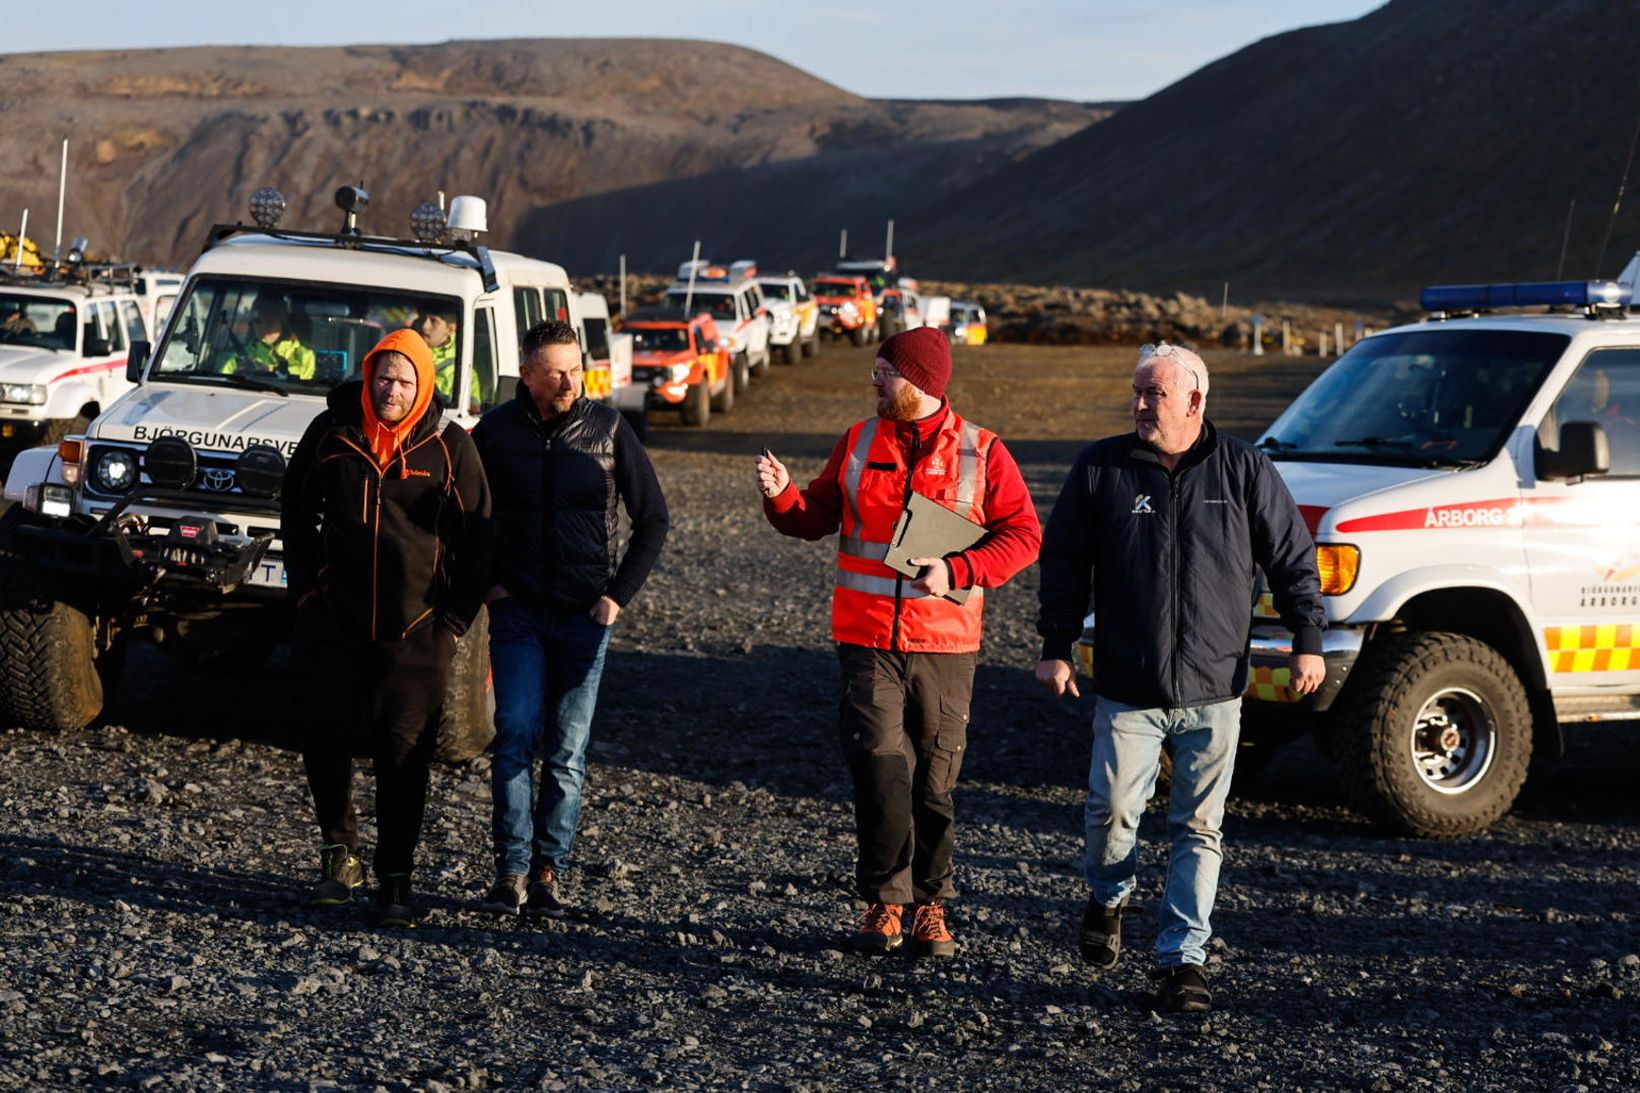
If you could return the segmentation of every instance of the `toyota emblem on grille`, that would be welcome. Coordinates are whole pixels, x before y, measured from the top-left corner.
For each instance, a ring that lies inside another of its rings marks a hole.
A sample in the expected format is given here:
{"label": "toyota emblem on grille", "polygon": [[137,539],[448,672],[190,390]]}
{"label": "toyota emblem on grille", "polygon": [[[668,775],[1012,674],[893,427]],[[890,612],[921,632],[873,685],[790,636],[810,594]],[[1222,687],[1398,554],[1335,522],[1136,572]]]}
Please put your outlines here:
{"label": "toyota emblem on grille", "polygon": [[217,492],[226,492],[234,486],[234,472],[229,469],[220,469],[210,468],[202,471],[202,478],[204,486],[208,489]]}

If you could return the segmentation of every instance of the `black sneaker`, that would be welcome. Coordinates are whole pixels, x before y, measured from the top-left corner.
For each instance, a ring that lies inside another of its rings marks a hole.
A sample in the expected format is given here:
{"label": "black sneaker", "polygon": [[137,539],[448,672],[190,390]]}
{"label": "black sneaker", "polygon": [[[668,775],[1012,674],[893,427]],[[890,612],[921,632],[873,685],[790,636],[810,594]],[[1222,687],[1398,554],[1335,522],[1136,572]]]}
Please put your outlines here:
{"label": "black sneaker", "polygon": [[561,886],[552,868],[548,866],[540,869],[529,885],[525,911],[526,915],[556,918],[564,918],[569,910],[564,898]]}
{"label": "black sneaker", "polygon": [[522,874],[509,874],[501,874],[485,895],[480,904],[481,909],[495,914],[519,915],[527,899],[526,886],[526,877]]}
{"label": "black sneaker", "polygon": [[1159,970],[1163,982],[1158,994],[1158,1004],[1164,1011],[1172,1013],[1202,1013],[1211,1010],[1212,997],[1204,971],[1199,965],[1182,964]]}
{"label": "black sneaker", "polygon": [[412,902],[410,878],[409,874],[389,874],[379,878],[376,901],[379,925],[406,928],[414,928],[425,913],[423,909]]}
{"label": "black sneaker", "polygon": [[336,844],[323,847],[321,853],[321,880],[310,889],[308,900],[309,906],[320,907],[335,906],[347,903],[352,899],[353,890],[364,884],[365,874],[361,862],[353,850],[344,845]]}
{"label": "black sneaker", "polygon": [[1080,932],[1080,952],[1085,961],[1101,969],[1111,969],[1117,964],[1122,947],[1121,934],[1121,919],[1128,906],[1127,898],[1115,907],[1106,907],[1099,903],[1096,897],[1090,895],[1083,915]]}

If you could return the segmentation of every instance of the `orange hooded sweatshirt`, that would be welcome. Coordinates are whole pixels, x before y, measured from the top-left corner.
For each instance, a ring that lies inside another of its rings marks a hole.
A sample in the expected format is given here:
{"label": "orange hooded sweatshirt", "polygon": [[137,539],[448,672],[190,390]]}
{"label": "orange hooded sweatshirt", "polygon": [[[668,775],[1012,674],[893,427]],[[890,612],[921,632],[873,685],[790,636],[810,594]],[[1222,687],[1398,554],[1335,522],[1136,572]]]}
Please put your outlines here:
{"label": "orange hooded sweatshirt", "polygon": [[[385,470],[409,435],[425,414],[432,402],[435,389],[435,366],[431,351],[425,339],[413,329],[405,328],[388,333],[365,357],[362,369],[364,384],[361,396],[363,411],[363,429],[374,459],[379,467]],[[388,352],[400,353],[411,361],[417,380],[417,388],[410,412],[396,424],[383,423],[378,417],[373,406],[372,391],[376,363],[381,355]]]}

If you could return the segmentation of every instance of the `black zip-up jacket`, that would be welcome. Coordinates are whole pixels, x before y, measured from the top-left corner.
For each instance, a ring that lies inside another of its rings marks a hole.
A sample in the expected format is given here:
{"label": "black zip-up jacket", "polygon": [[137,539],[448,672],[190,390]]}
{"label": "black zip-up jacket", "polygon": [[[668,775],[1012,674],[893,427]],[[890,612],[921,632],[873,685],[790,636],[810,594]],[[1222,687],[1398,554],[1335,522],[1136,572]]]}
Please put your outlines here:
{"label": "black zip-up jacket", "polygon": [[490,492],[472,440],[458,423],[443,424],[441,404],[436,398],[387,468],[377,468],[363,431],[362,381],[340,385],[329,394],[327,408],[309,425],[287,468],[281,503],[281,532],[289,593],[300,603],[312,593],[322,598],[349,629],[365,640],[393,640],[436,622],[458,636],[466,631],[484,601],[493,545]]}
{"label": "black zip-up jacket", "polygon": [[1142,707],[1188,707],[1235,698],[1245,691],[1256,567],[1265,571],[1281,621],[1293,632],[1295,653],[1319,653],[1325,620],[1313,540],[1286,486],[1264,453],[1204,422],[1203,435],[1172,473],[1135,433],[1106,438],[1086,447],[1076,460],[1046,525],[1041,553],[1039,633],[1044,637],[1043,659],[1068,659],[1090,604],[1095,613],[1095,690],[1105,698]]}
{"label": "black zip-up jacket", "polygon": [[[635,433],[616,409],[582,398],[564,412],[545,422],[521,381],[515,399],[487,413],[473,432],[473,440],[489,478],[494,496],[497,543],[492,579],[529,605],[551,611],[585,611],[606,594],[624,608],[637,594],[658,557],[669,529],[669,513],[651,462]],[[620,502],[625,504],[633,528],[624,556],[618,556]]]}

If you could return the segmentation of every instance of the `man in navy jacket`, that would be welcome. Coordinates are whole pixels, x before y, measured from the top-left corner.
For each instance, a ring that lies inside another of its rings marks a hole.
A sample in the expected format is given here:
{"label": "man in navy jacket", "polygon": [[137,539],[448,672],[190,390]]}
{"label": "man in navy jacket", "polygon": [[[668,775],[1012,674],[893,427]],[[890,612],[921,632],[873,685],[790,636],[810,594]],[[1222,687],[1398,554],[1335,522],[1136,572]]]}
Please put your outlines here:
{"label": "man in navy jacket", "polygon": [[1262,568],[1284,624],[1293,632],[1292,688],[1310,694],[1325,677],[1320,638],[1325,623],[1313,541],[1285,485],[1266,457],[1250,445],[1219,433],[1204,415],[1209,377],[1198,354],[1165,343],[1143,347],[1133,381],[1134,432],[1097,441],[1078,456],[1045,528],[1041,558],[1039,631],[1045,642],[1035,677],[1054,694],[1077,694],[1070,654],[1090,601],[1095,612],[1096,706],[1086,809],[1086,875],[1092,890],[1082,921],[1081,954],[1096,967],[1114,967],[1121,949],[1120,919],[1135,885],[1138,822],[1154,789],[1164,746],[1175,763],[1169,809],[1171,852],[1156,949],[1165,982],[1159,999],[1169,1011],[1204,1011],[1212,1005],[1203,967],[1222,853],[1221,826],[1239,733],[1255,575]]}

